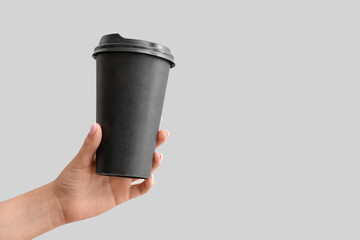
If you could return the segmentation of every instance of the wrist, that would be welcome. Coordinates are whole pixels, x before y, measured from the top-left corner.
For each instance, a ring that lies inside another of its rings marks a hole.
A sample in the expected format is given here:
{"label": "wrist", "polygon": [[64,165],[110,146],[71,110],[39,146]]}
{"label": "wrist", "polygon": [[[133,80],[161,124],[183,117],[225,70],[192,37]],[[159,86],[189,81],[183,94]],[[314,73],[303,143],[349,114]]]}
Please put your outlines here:
{"label": "wrist", "polygon": [[54,182],[50,182],[50,183],[16,197],[0,203],[0,239],[31,239],[44,233],[50,230],[65,224],[65,219],[62,210],[61,205],[56,197],[55,192],[56,188]]}
{"label": "wrist", "polygon": [[49,205],[52,210],[51,209],[50,219],[49,219],[54,228],[63,225],[67,223],[65,217],[62,205],[56,194],[56,184],[55,180],[45,185],[49,201]]}

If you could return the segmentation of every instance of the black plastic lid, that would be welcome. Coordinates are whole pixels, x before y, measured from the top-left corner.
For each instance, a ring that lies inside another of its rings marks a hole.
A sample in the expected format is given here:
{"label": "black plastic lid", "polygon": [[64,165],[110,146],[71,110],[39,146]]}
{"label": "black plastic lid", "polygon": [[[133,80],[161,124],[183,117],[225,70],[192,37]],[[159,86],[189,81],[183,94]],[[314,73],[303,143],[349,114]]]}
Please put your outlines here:
{"label": "black plastic lid", "polygon": [[99,45],[94,49],[93,58],[96,59],[96,54],[104,52],[135,52],[153,55],[167,60],[170,62],[170,66],[171,68],[175,66],[173,54],[172,56],[170,49],[163,45],[147,41],[141,40],[124,38],[117,33],[109,34],[103,36],[100,41]]}

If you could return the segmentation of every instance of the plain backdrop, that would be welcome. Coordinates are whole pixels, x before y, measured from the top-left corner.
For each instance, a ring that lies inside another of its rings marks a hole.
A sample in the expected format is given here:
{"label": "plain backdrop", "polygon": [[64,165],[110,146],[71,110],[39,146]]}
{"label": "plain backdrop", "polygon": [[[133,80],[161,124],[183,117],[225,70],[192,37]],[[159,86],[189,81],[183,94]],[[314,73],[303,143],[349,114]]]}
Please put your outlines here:
{"label": "plain backdrop", "polygon": [[360,70],[359,5],[357,1],[225,1],[105,1],[1,1],[0,6],[0,90],[1,128],[0,202],[45,184],[54,179],[78,151],[95,117],[95,60],[90,56],[102,35],[117,32],[125,37],[152,41],[166,45],[172,50],[177,66],[171,70],[164,104],[162,129],[168,129],[171,135],[166,143],[158,151],[164,154],[163,164],[155,174],[155,187],[146,195],[123,204],[97,217],[59,227],[36,239],[274,239],[360,239],[359,153],[360,139],[359,90]]}

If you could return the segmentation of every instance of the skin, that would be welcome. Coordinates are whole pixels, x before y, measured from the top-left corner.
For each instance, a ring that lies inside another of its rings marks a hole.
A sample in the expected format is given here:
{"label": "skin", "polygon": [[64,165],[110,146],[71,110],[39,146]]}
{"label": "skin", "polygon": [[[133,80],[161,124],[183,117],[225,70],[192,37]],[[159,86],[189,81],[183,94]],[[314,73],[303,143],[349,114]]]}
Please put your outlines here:
{"label": "skin", "polygon": [[[0,202],[0,239],[31,239],[59,226],[99,215],[129,200],[140,196],[148,192],[154,185],[154,181],[153,172],[160,166],[162,159],[162,154],[155,152],[153,159],[153,164],[151,177],[140,183],[134,183],[138,179],[103,176],[95,174],[95,169],[96,151],[101,141],[102,133],[100,125],[94,122],[81,148],[77,154],[56,179],[45,185],[16,197],[2,202]],[[169,135],[169,132],[165,130],[159,130],[157,138],[156,148],[163,144]]]}

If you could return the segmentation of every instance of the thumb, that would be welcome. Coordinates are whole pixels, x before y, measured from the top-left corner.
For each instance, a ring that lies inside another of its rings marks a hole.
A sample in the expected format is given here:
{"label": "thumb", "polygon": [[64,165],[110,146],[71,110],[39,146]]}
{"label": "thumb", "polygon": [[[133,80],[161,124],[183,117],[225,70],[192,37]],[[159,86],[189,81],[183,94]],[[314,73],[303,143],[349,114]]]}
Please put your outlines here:
{"label": "thumb", "polygon": [[72,162],[76,168],[85,168],[89,167],[94,163],[93,161],[96,151],[100,144],[102,136],[102,132],[101,127],[98,123],[94,122],[91,126],[90,130],[81,148],[78,153],[75,157]]}

